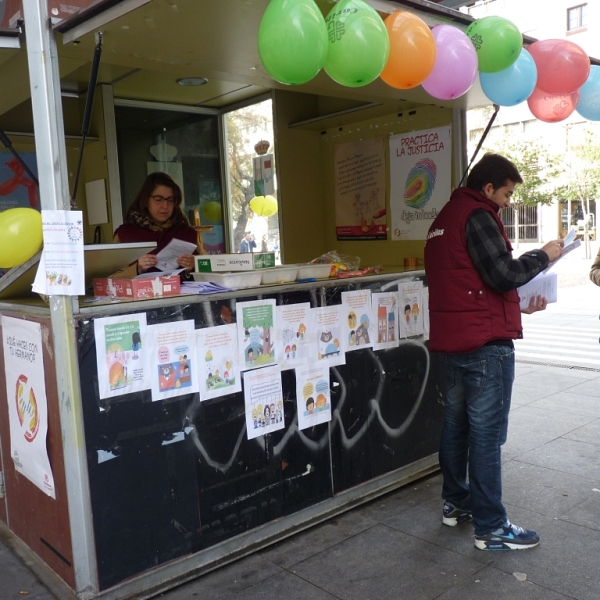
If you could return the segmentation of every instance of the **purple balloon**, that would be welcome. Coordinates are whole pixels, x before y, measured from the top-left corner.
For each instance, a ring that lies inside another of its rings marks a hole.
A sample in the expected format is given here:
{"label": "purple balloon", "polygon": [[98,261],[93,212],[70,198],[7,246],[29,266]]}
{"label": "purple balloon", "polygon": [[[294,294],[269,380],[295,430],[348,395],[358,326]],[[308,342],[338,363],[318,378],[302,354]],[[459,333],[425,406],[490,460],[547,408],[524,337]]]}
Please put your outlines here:
{"label": "purple balloon", "polygon": [[476,78],[478,70],[478,64],[477,53],[473,44],[463,32],[455,27],[448,25],[437,25],[432,30],[437,49],[436,60],[432,71],[426,80],[422,83],[422,87],[433,97],[444,100],[449,100],[460,97],[470,89]]}

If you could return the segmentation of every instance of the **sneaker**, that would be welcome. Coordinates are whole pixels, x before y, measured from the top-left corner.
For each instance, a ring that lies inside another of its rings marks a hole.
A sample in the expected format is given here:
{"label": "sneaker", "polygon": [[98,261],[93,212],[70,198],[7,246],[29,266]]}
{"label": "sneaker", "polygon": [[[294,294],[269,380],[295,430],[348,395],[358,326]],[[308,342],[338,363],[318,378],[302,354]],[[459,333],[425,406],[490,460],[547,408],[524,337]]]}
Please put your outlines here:
{"label": "sneaker", "polygon": [[452,527],[459,525],[464,522],[472,520],[472,515],[469,511],[465,511],[457,508],[446,502],[445,501],[443,508],[443,515],[442,520],[443,524]]}
{"label": "sneaker", "polygon": [[480,536],[475,536],[475,546],[482,550],[518,550],[532,548],[538,545],[541,540],[535,531],[530,531],[515,525],[508,521],[504,526],[486,535]]}

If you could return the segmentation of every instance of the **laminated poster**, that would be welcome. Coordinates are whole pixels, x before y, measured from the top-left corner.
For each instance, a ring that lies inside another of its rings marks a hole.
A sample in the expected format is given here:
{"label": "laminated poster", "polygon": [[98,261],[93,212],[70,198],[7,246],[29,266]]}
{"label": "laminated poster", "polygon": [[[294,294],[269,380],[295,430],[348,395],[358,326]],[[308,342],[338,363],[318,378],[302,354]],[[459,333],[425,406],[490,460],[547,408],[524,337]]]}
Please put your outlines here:
{"label": "laminated poster", "polygon": [[424,334],[424,322],[422,305],[423,303],[423,282],[419,280],[400,283],[398,285],[398,289],[400,309],[401,314],[400,319],[400,325],[399,329],[401,338],[413,337]]}
{"label": "laminated poster", "polygon": [[200,402],[241,391],[241,376],[238,363],[237,327],[235,323],[220,326],[203,328],[196,330],[198,360],[199,390]]}
{"label": "laminated poster", "polygon": [[152,397],[153,401],[199,392],[198,382],[196,341],[196,333],[193,320],[186,320],[147,326],[148,350]]}
{"label": "laminated poster", "polygon": [[373,346],[374,350],[378,350],[398,347],[399,343],[398,328],[398,294],[394,292],[386,293],[372,293],[372,299],[373,313],[376,320],[376,326],[377,334]]}
{"label": "laminated poster", "polygon": [[342,327],[342,317],[344,310],[343,304],[310,309],[314,312],[317,336],[316,361],[322,361],[330,366],[345,364],[345,346]]}
{"label": "laminated poster", "polygon": [[374,331],[372,313],[372,305],[371,290],[359,290],[341,293],[344,316],[342,320],[342,329],[346,344],[346,351],[351,351],[373,346]]}
{"label": "laminated poster", "polygon": [[276,314],[276,301],[272,299],[236,303],[236,317],[238,336],[238,347],[241,370],[247,370],[272,365],[278,363],[281,356],[275,339],[280,336],[275,336]]}
{"label": "laminated poster", "polygon": [[1,320],[2,326],[6,390],[8,403],[10,442],[10,450],[16,471],[22,474],[47,495],[56,498],[53,476],[47,452],[48,412],[43,359],[43,346],[40,323],[2,316]]}
{"label": "laminated poster", "polygon": [[293,368],[299,365],[308,363],[316,354],[316,334],[314,316],[309,303],[297,303],[299,304],[280,305],[276,307],[278,323],[278,329],[281,333],[282,339],[282,357],[279,363],[282,370]]}
{"label": "laminated poster", "polygon": [[276,365],[243,373],[244,381],[244,392],[247,430],[249,440],[284,428],[283,399],[280,366]]}
{"label": "laminated poster", "polygon": [[150,389],[151,385],[147,363],[148,356],[146,334],[146,313],[134,314],[94,319],[99,394],[100,398],[109,398],[143,390]]}
{"label": "laminated poster", "polygon": [[331,420],[330,375],[328,365],[313,365],[296,367],[296,386],[298,425],[300,430]]}

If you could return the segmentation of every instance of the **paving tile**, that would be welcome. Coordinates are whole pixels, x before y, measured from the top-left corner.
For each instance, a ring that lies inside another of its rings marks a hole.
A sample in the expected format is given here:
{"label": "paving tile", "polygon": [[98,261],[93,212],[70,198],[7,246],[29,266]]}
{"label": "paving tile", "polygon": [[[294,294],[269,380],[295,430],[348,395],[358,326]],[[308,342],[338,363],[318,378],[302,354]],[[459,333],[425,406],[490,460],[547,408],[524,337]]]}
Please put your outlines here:
{"label": "paving tile", "polygon": [[343,600],[430,600],[465,581],[481,568],[481,563],[387,527],[378,525],[315,556],[295,566],[293,572]]}
{"label": "paving tile", "polygon": [[586,396],[591,396],[596,398],[600,398],[600,378],[595,378],[593,379],[587,380],[569,389],[569,393],[576,394],[580,394]]}
{"label": "paving tile", "polygon": [[581,394],[571,393],[571,389],[568,391],[563,391],[548,396],[544,398],[531,403],[527,406],[549,409],[561,413],[561,418],[564,413],[588,415],[595,417],[600,417],[600,402],[597,397],[587,396]]}
{"label": "paving tile", "polygon": [[533,583],[526,578],[523,581],[523,574],[519,572],[512,574],[506,573],[491,566],[486,566],[464,583],[439,596],[436,600],[481,600],[481,598],[531,600],[572,600],[572,597],[548,590],[547,588]]}
{"label": "paving tile", "polygon": [[600,446],[564,438],[558,438],[540,447],[520,455],[518,460],[555,470],[558,478],[563,473],[570,473],[596,480],[600,480]]}
{"label": "paving tile", "polygon": [[515,384],[537,389],[547,390],[548,394],[566,390],[579,384],[584,380],[593,379],[598,377],[598,373],[581,370],[569,369],[565,369],[557,367],[542,367],[534,371],[515,377]]}
{"label": "paving tile", "polygon": [[[555,518],[560,518],[564,515],[572,515],[574,509],[588,500],[594,492],[590,491],[595,487],[599,487],[600,482],[574,474],[564,473],[557,474],[556,470],[526,463],[516,460],[512,460],[503,464],[503,500],[505,504],[540,513]],[[600,503],[600,493],[596,493],[597,499]],[[600,518],[597,525],[600,527]]]}
{"label": "paving tile", "polygon": [[593,444],[600,445],[600,419],[596,419],[564,435],[565,438],[579,441]]}
{"label": "paving tile", "polygon": [[549,395],[548,390],[544,388],[534,388],[516,383],[513,386],[511,400],[511,411],[516,407],[525,405],[545,397]]}
{"label": "paving tile", "polygon": [[573,507],[567,512],[561,516],[561,520],[583,526],[600,532],[600,485],[593,486],[590,485],[581,493],[586,495],[587,499]]}

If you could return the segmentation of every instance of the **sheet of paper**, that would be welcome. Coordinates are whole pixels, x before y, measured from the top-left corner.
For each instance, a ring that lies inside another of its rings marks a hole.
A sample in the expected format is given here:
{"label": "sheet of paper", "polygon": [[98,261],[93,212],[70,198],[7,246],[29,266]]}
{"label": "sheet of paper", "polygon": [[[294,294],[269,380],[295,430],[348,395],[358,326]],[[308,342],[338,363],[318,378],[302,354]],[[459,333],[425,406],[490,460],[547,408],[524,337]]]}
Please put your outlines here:
{"label": "sheet of paper", "polygon": [[545,270],[546,273],[550,272],[559,261],[565,256],[574,250],[581,246],[581,240],[575,239],[569,244],[564,246],[561,255],[556,260],[549,263]]}
{"label": "sheet of paper", "polygon": [[85,284],[82,215],[82,211],[42,210],[42,219],[45,263],[48,295],[85,295]]}
{"label": "sheet of paper", "polygon": [[282,391],[281,374],[280,368],[276,365],[243,373],[247,434],[249,440],[284,428],[283,397]]}
{"label": "sheet of paper", "polygon": [[532,298],[540,295],[546,298],[549,303],[557,302],[557,292],[558,288],[557,277],[555,273],[542,272],[526,284],[517,289],[520,300],[520,309],[527,309]]}
{"label": "sheet of paper", "polygon": [[203,401],[241,391],[241,376],[238,363],[237,327],[235,323],[225,325],[203,328],[196,330],[198,356],[199,390],[200,400]]}
{"label": "sheet of paper", "polygon": [[298,424],[300,430],[331,420],[330,376],[329,365],[311,365],[296,367],[296,389]]}
{"label": "sheet of paper", "polygon": [[161,400],[177,396],[195,393],[199,391],[198,380],[195,324],[193,320],[185,320],[147,326],[148,352],[150,364],[150,376],[153,401]]}
{"label": "sheet of paper", "polygon": [[172,271],[180,268],[176,259],[185,254],[192,254],[197,248],[196,244],[173,238],[166,247],[156,254],[158,261],[155,267],[163,271]]}
{"label": "sheet of paper", "polygon": [[276,310],[279,324],[277,331],[281,333],[282,341],[281,345],[282,351],[282,357],[279,362],[282,370],[290,369],[309,362],[315,355],[316,334],[314,320],[314,315],[311,310],[310,302],[293,304],[277,305]]}
{"label": "sheet of paper", "polygon": [[342,317],[344,310],[343,305],[331,305],[333,306],[320,307],[311,309],[314,313],[317,336],[316,355],[312,360],[322,361],[330,366],[333,366],[345,364],[345,352],[346,346],[342,332]]}
{"label": "sheet of paper", "polygon": [[32,287],[32,291],[36,293],[44,295],[48,295],[48,290],[46,274],[45,258],[44,251],[42,252]]}
{"label": "sheet of paper", "polygon": [[94,329],[96,344],[96,352],[99,394],[101,399],[119,396],[151,388],[148,363],[146,312],[134,314],[94,319]]}
{"label": "sheet of paper", "polygon": [[346,351],[351,351],[373,346],[373,338],[374,334],[371,304],[372,300],[371,295],[371,290],[356,290],[341,293],[344,317],[341,322],[343,335],[346,342]]}
{"label": "sheet of paper", "polygon": [[395,292],[387,292],[383,293],[372,293],[372,302],[374,318],[376,325],[377,337],[372,347],[376,350],[396,347],[399,345],[398,326],[398,294]]}
{"label": "sheet of paper", "polygon": [[423,283],[421,280],[398,283],[399,303],[401,315],[399,325],[399,334],[400,338],[406,338],[424,334],[422,303]]}
{"label": "sheet of paper", "polygon": [[242,370],[254,369],[278,363],[280,358],[280,345],[274,341],[281,336],[275,335],[276,321],[276,299],[236,302],[236,319],[238,331],[238,341],[239,363]]}
{"label": "sheet of paper", "polygon": [[4,316],[1,317],[3,340],[5,379],[8,407],[11,457],[16,470],[28,479],[47,495],[56,499],[54,480],[47,451],[48,412],[43,357],[43,346],[41,325],[35,322]]}

